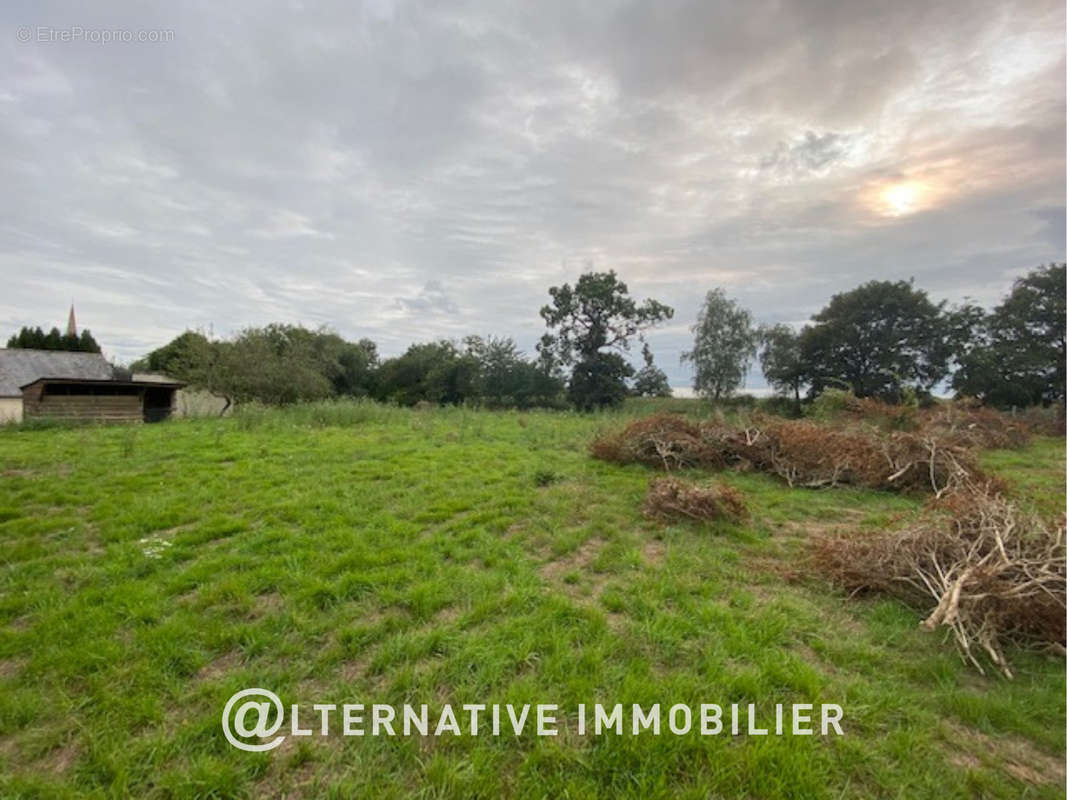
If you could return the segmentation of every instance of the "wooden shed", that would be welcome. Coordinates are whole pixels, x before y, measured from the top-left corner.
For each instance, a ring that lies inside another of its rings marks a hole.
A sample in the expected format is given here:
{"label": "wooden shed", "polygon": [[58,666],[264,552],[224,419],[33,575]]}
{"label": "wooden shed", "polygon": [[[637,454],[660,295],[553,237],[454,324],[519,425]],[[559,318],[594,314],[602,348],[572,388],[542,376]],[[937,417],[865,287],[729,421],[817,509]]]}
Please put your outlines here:
{"label": "wooden shed", "polygon": [[0,421],[19,421],[25,418],[46,417],[86,420],[134,422],[153,422],[165,419],[173,413],[176,393],[184,384],[165,380],[116,380],[111,366],[101,354],[9,348],[0,350]]}
{"label": "wooden shed", "polygon": [[24,418],[42,417],[121,422],[157,422],[168,418],[173,412],[176,391],[184,384],[155,382],[50,378],[42,378],[21,387]]}

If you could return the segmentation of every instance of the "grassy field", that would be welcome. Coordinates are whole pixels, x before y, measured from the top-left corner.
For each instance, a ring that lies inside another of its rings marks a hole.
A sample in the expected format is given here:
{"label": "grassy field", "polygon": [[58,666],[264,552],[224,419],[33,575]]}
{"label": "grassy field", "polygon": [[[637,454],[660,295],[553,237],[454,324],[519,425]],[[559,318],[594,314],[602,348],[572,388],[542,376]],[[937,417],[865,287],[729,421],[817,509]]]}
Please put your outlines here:
{"label": "grassy field", "polygon": [[[981,676],[963,663],[945,636],[919,630],[919,612],[885,599],[848,599],[801,570],[804,537],[840,526],[877,529],[918,508],[918,501],[875,492],[791,490],[761,474],[722,474],[746,495],[753,517],[745,526],[656,525],[641,518],[640,504],[652,472],[590,460],[586,442],[611,416],[445,410],[414,412],[364,404],[248,413],[226,420],[177,421],[156,426],[0,431],[0,797],[745,797],[760,798],[1063,797],[1065,699],[1062,659],[1011,650],[1017,680]],[[576,736],[569,717],[559,737],[307,737],[266,753],[238,752],[222,736],[219,714],[232,692],[267,686],[289,703],[557,703],[567,714],[579,703],[839,703],[845,710],[843,737]],[[1022,452],[986,454],[985,461],[1041,508],[1063,510],[1064,442],[1040,439]]]}

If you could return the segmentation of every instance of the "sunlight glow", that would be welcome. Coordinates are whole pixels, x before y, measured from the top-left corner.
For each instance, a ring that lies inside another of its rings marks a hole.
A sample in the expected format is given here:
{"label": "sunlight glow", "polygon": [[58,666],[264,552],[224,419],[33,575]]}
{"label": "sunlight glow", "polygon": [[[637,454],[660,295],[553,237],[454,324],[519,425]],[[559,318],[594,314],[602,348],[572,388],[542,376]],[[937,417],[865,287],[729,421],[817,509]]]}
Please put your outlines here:
{"label": "sunlight glow", "polygon": [[891,216],[902,216],[916,212],[922,207],[926,190],[923,184],[911,181],[891,184],[881,191],[881,198],[885,213]]}

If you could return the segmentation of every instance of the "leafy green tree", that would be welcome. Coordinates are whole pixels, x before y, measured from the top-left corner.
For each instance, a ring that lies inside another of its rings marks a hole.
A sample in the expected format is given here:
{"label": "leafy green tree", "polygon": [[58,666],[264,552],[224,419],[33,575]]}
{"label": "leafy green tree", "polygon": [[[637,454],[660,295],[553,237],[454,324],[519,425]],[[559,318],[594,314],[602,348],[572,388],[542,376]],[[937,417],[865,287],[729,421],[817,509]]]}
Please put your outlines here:
{"label": "leafy green tree", "polygon": [[568,284],[550,288],[551,303],[539,311],[549,330],[542,338],[538,348],[547,370],[572,367],[568,388],[568,398],[582,410],[619,404],[626,395],[625,379],[633,375],[633,369],[619,353],[628,352],[632,338],[641,338],[643,331],[673,316],[673,309],[655,300],[649,299],[640,304],[630,297],[626,284],[619,280],[614,271],[582,274],[573,288]]}
{"label": "leafy green tree", "polygon": [[526,408],[534,406],[555,405],[563,390],[562,382],[543,370],[539,364],[527,361],[513,340],[509,338],[470,336],[464,339],[465,352],[479,363],[479,379],[476,391],[478,401],[492,407],[509,407]]}
{"label": "leafy green tree", "polygon": [[179,378],[179,373],[195,356],[204,354],[208,340],[201,332],[185,331],[166,344],[152,351],[143,357],[133,362],[130,366],[134,372],[143,372],[162,373]]}
{"label": "leafy green tree", "polygon": [[339,341],[335,357],[336,367],[332,370],[333,374],[332,380],[337,394],[359,397],[369,396],[373,394],[379,360],[376,343],[367,338],[362,338],[355,343],[347,342],[337,337]]}
{"label": "leafy green tree", "polygon": [[567,389],[568,400],[579,410],[588,411],[598,408],[612,407],[620,405],[627,395],[626,379],[634,374],[633,367],[617,352],[596,352],[587,356],[574,365]]}
{"label": "leafy green tree", "polygon": [[980,316],[972,311],[969,340],[958,357],[959,367],[952,379],[952,387],[958,394],[976,397],[989,404],[1004,407],[1063,402],[1065,395],[1065,359],[1067,355],[1065,340],[1065,299],[1067,284],[1065,264],[1061,263],[1035,269],[1015,282],[1009,295],[988,315]]}
{"label": "leafy green tree", "polygon": [[801,391],[807,380],[807,368],[802,356],[799,335],[789,326],[782,323],[759,330],[760,346],[759,359],[762,372],[770,386],[783,395],[792,395],[794,404],[794,413],[799,413]]}
{"label": "leafy green tree", "polygon": [[751,314],[725,295],[724,290],[716,288],[707,293],[696,324],[692,328],[695,338],[693,349],[682,354],[682,363],[690,362],[695,366],[694,389],[704,397],[715,400],[728,397],[741,387],[758,346],[758,335],[752,324]]}
{"label": "leafy green tree", "polygon": [[635,374],[631,391],[632,395],[642,397],[669,397],[673,394],[667,377],[662,370],[655,366],[651,350],[646,341],[643,345],[642,356],[645,365]]}
{"label": "leafy green tree", "polygon": [[227,399],[227,409],[232,403],[254,401],[277,405],[324,398],[354,387],[359,388],[368,382],[370,369],[364,365],[377,355],[373,344],[351,344],[325,329],[311,330],[296,326],[274,324],[261,328],[247,328],[228,341],[213,340],[199,332],[188,331],[131,365],[134,370],[162,372]]}
{"label": "leafy green tree", "polygon": [[480,378],[478,361],[475,357],[460,350],[453,342],[443,340],[437,342],[414,344],[402,355],[383,362],[378,375],[377,388],[378,398],[404,405],[413,405],[421,401],[442,404],[459,404],[476,397]]}
{"label": "leafy green tree", "polygon": [[870,281],[851,291],[834,295],[827,306],[813,317],[813,323],[803,329],[800,335],[801,354],[806,368],[812,395],[817,395],[829,386],[846,387],[860,397],[874,396],[890,402],[898,402],[909,393],[928,394],[948,373],[952,350],[951,332],[943,303],[933,304],[924,291],[914,288],[911,282]]}

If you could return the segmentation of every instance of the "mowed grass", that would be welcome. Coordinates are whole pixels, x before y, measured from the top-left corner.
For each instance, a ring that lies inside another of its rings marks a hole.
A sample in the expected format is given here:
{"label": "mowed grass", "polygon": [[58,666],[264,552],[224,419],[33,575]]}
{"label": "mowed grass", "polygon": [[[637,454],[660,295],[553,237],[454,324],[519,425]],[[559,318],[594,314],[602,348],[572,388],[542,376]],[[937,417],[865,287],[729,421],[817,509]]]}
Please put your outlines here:
{"label": "mowed grass", "polygon": [[[920,631],[921,613],[884,598],[846,598],[803,570],[804,539],[838,527],[875,530],[916,511],[920,501],[875,492],[791,490],[764,475],[716,475],[744,492],[753,515],[746,525],[656,525],[641,518],[640,505],[652,471],[597,462],[587,457],[587,440],[615,417],[448,409],[416,412],[357,403],[159,425],[0,432],[0,797],[747,797],[758,798],[1063,797],[1065,700],[1063,660],[1040,653],[1010,651],[1017,680],[981,676],[963,663],[944,634]],[[560,707],[560,736],[307,737],[262,754],[237,751],[221,735],[220,713],[231,693],[250,686],[271,688],[287,703],[429,703],[557,703]],[[573,709],[590,704],[837,703],[844,707],[844,736],[577,736]],[[985,459],[1042,508],[1063,509],[1063,442],[1044,439],[1017,453],[988,453]]]}

